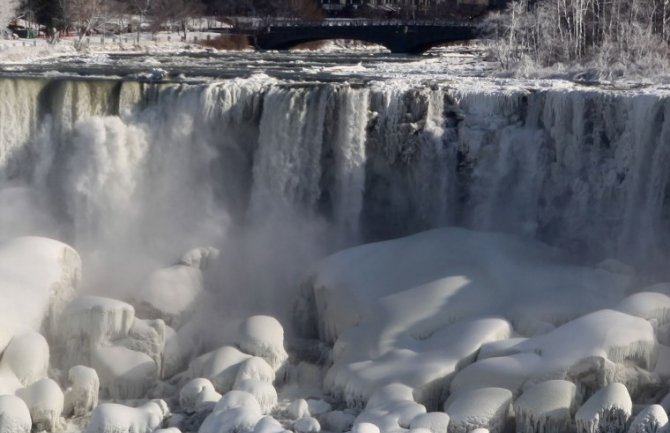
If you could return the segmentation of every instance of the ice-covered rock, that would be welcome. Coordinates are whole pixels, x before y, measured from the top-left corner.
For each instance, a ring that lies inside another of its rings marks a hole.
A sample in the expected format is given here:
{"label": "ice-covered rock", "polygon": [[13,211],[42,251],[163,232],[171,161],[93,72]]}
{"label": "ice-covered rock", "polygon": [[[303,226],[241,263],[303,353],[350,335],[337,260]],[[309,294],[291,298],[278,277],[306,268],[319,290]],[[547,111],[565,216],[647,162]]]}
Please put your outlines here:
{"label": "ice-covered rock", "polygon": [[254,396],[260,405],[262,414],[269,414],[277,404],[278,399],[277,392],[273,385],[267,382],[263,382],[255,379],[246,379],[235,383],[235,389],[247,392]]}
{"label": "ice-covered rock", "polygon": [[251,355],[260,357],[266,360],[275,371],[279,369],[288,358],[284,345],[284,331],[282,326],[277,319],[273,317],[260,315],[250,317],[240,324],[238,338],[238,343],[241,350]]}
{"label": "ice-covered rock", "polygon": [[21,390],[17,391],[17,396],[21,398],[26,404],[29,410],[33,425],[38,430],[54,431],[59,427],[64,406],[64,395],[58,384],[51,379],[46,378],[36,382]]}
{"label": "ice-covered rock", "polygon": [[59,327],[60,340],[63,341],[62,364],[67,367],[77,365],[91,365],[93,355],[100,346],[109,342],[125,338],[130,330],[135,319],[135,310],[130,304],[113,299],[95,296],[83,296],[72,301],[65,307]]}
{"label": "ice-covered rock", "polygon": [[151,433],[158,428],[169,414],[169,409],[167,404],[162,400],[151,400],[141,406],[134,408],[118,404],[110,403],[105,403],[100,405],[93,411],[88,425],[85,430],[85,433]]}
{"label": "ice-covered rock", "polygon": [[203,377],[210,380],[218,392],[223,394],[232,389],[237,376],[238,370],[243,362],[251,358],[253,356],[244,353],[234,347],[229,346],[225,346],[221,348],[200,356],[192,360],[189,365],[189,374],[191,378]]}
{"label": "ice-covered rock", "polygon": [[225,394],[216,404],[212,412],[218,412],[240,407],[244,407],[260,414],[262,413],[260,405],[253,395],[244,391],[234,390]]}
{"label": "ice-covered rock", "polygon": [[352,429],[352,433],[381,433],[381,431],[379,427],[374,424],[366,422],[360,422],[362,423],[355,424],[353,428]]}
{"label": "ice-covered rock", "polygon": [[158,429],[153,432],[154,433],[182,433],[180,429],[176,427],[168,427],[170,428]]}
{"label": "ice-covered rock", "polygon": [[327,402],[323,400],[317,399],[307,399],[307,402],[309,409],[310,416],[318,418],[322,415],[332,410],[332,406]]}
{"label": "ice-covered rock", "polygon": [[202,406],[208,404],[214,404],[220,400],[222,395],[215,391],[213,384],[208,379],[200,378],[196,378],[184,385],[180,391],[179,398],[180,408],[187,413],[191,413],[199,411]]}
{"label": "ice-covered rock", "polygon": [[649,320],[656,327],[659,325],[664,324],[670,321],[670,296],[662,293],[654,292],[640,292],[629,296],[620,302],[617,309],[622,312]]}
{"label": "ice-covered rock", "polygon": [[449,433],[466,433],[478,428],[486,428],[492,433],[501,433],[508,419],[513,396],[509,389],[497,388],[480,388],[478,389],[461,391],[451,396],[445,404],[445,411],[450,417],[448,428]]}
{"label": "ice-covered rock", "polygon": [[18,379],[12,370],[7,367],[3,367],[0,363],[0,395],[14,395],[17,390],[23,388],[23,385]]}
{"label": "ice-covered rock", "polygon": [[316,418],[310,417],[304,417],[297,420],[293,423],[293,428],[296,433],[318,433],[322,430],[320,424]]}
{"label": "ice-covered rock", "polygon": [[430,413],[420,414],[411,421],[410,428],[414,430],[415,429],[423,428],[428,430],[432,433],[447,433],[450,418],[445,412],[431,412]]}
{"label": "ice-covered rock", "polygon": [[230,407],[220,410],[215,409],[204,421],[197,432],[201,433],[251,433],[262,416],[259,405],[248,404]]}
{"label": "ice-covered rock", "polygon": [[63,307],[74,297],[81,278],[81,259],[75,250],[69,246],[56,240],[38,237],[21,237],[0,243],[0,297],[3,301],[0,305],[0,320],[3,330],[0,334],[0,352],[4,349],[16,330],[28,328],[36,331],[43,329],[48,337],[52,336]]}
{"label": "ice-covered rock", "polygon": [[219,250],[213,247],[199,247],[188,251],[179,259],[179,264],[196,268],[202,270],[207,269],[210,263],[218,258],[220,254]]}
{"label": "ice-covered rock", "polygon": [[414,401],[412,389],[406,385],[394,383],[383,387],[379,389],[370,397],[364,410],[356,418],[355,425],[362,423],[368,423],[376,425],[382,432],[392,431],[402,428],[408,428],[412,420],[417,416],[426,412],[426,407]]}
{"label": "ice-covered rock", "polygon": [[612,383],[597,392],[587,400],[577,412],[575,418],[578,433],[597,433],[602,432],[621,433],[625,432],[632,412],[632,402],[629,393],[625,386],[619,383]]}
{"label": "ice-covered rock", "polygon": [[513,405],[516,422],[516,432],[521,433],[562,433],[568,430],[576,407],[576,387],[573,383],[562,380],[551,380],[535,385],[528,389],[515,401]]}
{"label": "ice-covered rock", "polygon": [[98,404],[99,390],[100,384],[98,375],[94,369],[84,366],[75,366],[69,369],[68,376],[70,386],[66,389],[64,397],[64,407],[63,414],[66,416],[73,416],[78,417],[86,415],[94,409]]}
{"label": "ice-covered rock", "polygon": [[326,431],[329,431],[335,433],[342,433],[350,431],[355,421],[355,416],[351,414],[342,411],[336,410],[323,415],[320,419],[321,419],[321,423]]}
{"label": "ice-covered rock", "polygon": [[668,417],[666,412],[661,405],[650,405],[641,410],[635,417],[631,423],[627,433],[660,433],[665,431],[668,424]]}
{"label": "ice-covered rock", "polygon": [[162,373],[161,377],[164,379],[170,378],[188,368],[189,361],[193,359],[200,351],[199,340],[198,335],[200,331],[193,321],[190,321],[176,331],[167,325],[165,328],[165,341],[162,360]]}
{"label": "ice-covered rock", "polygon": [[659,403],[659,405],[663,407],[666,412],[666,413],[670,413],[670,393],[668,393]]}
{"label": "ice-covered rock", "polygon": [[99,375],[100,385],[100,394],[106,398],[119,399],[125,399],[140,398],[144,396],[158,378],[158,369],[156,364],[148,355],[119,346],[98,347],[93,353],[91,365]]}
{"label": "ice-covered rock", "polygon": [[28,386],[37,381],[47,377],[47,373],[49,366],[50,355],[49,346],[45,338],[39,333],[33,331],[29,331],[14,336],[2,355],[2,359],[0,362],[0,369],[4,369],[11,370],[23,386]]}
{"label": "ice-covered rock", "polygon": [[280,422],[271,416],[266,416],[261,418],[258,422],[254,428],[253,433],[282,433],[285,431]]}
{"label": "ice-covered rock", "polygon": [[128,336],[115,342],[115,345],[123,346],[131,350],[143,353],[151,357],[160,372],[162,368],[162,361],[165,342],[166,326],[163,320],[159,319],[153,320],[147,320],[135,319],[128,333]]}
{"label": "ice-covered rock", "polygon": [[287,409],[288,416],[292,419],[296,420],[300,418],[307,417],[311,416],[309,410],[309,406],[306,400],[302,399],[296,399],[290,403]]}
{"label": "ice-covered rock", "polygon": [[11,395],[0,395],[0,433],[30,433],[32,423],[29,409],[23,400],[18,397]]}
{"label": "ice-covered rock", "polygon": [[262,358],[254,356],[242,362],[239,367],[235,381],[235,384],[244,380],[251,379],[272,384],[275,379],[275,370]]}

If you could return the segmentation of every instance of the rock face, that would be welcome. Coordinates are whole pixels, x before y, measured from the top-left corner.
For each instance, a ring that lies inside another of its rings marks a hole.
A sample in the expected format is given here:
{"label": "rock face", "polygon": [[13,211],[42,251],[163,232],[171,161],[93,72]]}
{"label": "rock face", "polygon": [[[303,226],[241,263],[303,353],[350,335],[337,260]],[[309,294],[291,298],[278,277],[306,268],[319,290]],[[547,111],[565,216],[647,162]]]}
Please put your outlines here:
{"label": "rock face", "polygon": [[632,402],[628,391],[624,385],[617,383],[613,383],[600,390],[587,400],[581,408],[576,412],[575,419],[578,433],[598,433],[602,432],[623,433],[627,430],[632,410]]}

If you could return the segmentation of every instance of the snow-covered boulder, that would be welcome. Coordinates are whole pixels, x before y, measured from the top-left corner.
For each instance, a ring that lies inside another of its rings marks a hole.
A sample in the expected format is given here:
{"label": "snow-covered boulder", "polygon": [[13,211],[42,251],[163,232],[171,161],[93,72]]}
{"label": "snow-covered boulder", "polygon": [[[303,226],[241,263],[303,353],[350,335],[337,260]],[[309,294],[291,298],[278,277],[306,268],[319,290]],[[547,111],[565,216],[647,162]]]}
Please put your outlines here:
{"label": "snow-covered boulder", "polygon": [[176,427],[168,427],[170,428],[158,429],[153,432],[154,433],[182,433],[180,429]]}
{"label": "snow-covered boulder", "polygon": [[336,410],[323,415],[321,418],[321,423],[326,431],[329,431],[335,433],[342,433],[350,431],[355,421],[355,416],[351,414],[342,411]]}
{"label": "snow-covered boulder", "polygon": [[189,362],[200,352],[199,337],[200,330],[194,321],[190,321],[176,331],[172,328],[168,326],[165,327],[165,340],[162,358],[162,372],[161,377],[164,379],[170,378],[188,368]]}
{"label": "snow-covered boulder", "polygon": [[426,412],[426,407],[414,401],[412,389],[406,385],[394,383],[383,387],[378,390],[370,397],[364,410],[356,418],[355,425],[363,423],[368,423],[376,425],[383,432],[398,430],[400,428],[408,428],[412,420],[417,416]]}
{"label": "snow-covered boulder", "polygon": [[162,361],[165,342],[166,328],[164,321],[160,319],[152,320],[147,320],[135,319],[131,327],[128,332],[128,336],[115,342],[116,345],[125,347],[131,350],[143,353],[149,356],[157,366],[159,372],[162,367]]}
{"label": "snow-covered boulder", "polygon": [[516,432],[521,433],[562,433],[568,430],[576,407],[576,387],[573,383],[562,380],[550,380],[533,386],[524,392],[513,404],[516,423]]}
{"label": "snow-covered boulder", "polygon": [[381,433],[381,431],[379,427],[374,424],[366,422],[360,422],[362,423],[355,424],[353,428],[352,429],[352,433]]}
{"label": "snow-covered boulder", "polygon": [[0,433],[30,433],[32,423],[29,409],[23,400],[18,397],[11,395],[2,395],[0,398]]}
{"label": "snow-covered boulder", "polygon": [[432,433],[447,433],[450,418],[445,412],[431,412],[429,413],[419,415],[411,421],[410,426],[411,430],[422,428],[429,430]]}
{"label": "snow-covered boulder", "polygon": [[169,409],[166,403],[162,400],[151,400],[141,406],[134,408],[118,404],[106,403],[99,405],[92,413],[89,423],[85,430],[85,433],[151,433],[158,428],[169,414]]}
{"label": "snow-covered boulder", "polygon": [[256,380],[272,384],[275,379],[275,370],[262,358],[254,356],[242,362],[239,367],[235,381],[235,384],[248,379]]}
{"label": "snow-covered boulder", "polygon": [[222,395],[215,391],[214,387],[208,379],[200,378],[196,378],[184,385],[180,391],[179,398],[181,409],[187,413],[193,413],[198,411],[203,408],[204,405],[211,404],[213,405],[221,399]]}
{"label": "snow-covered boulder", "polygon": [[17,391],[17,396],[21,398],[26,404],[29,410],[32,422],[38,431],[44,430],[49,431],[53,431],[57,429],[60,424],[61,416],[64,406],[64,395],[58,384],[51,379],[46,378],[36,382],[29,386],[21,390]]}
{"label": "snow-covered boulder", "polygon": [[269,414],[277,404],[278,398],[276,390],[272,384],[253,379],[246,379],[235,384],[235,389],[247,392],[254,396],[260,405],[262,414]]}
{"label": "snow-covered boulder", "polygon": [[220,252],[217,248],[211,247],[199,247],[188,251],[179,259],[179,264],[203,270],[207,269],[211,263],[219,257]]}
{"label": "snow-covered boulder", "polygon": [[622,433],[626,431],[632,411],[632,402],[629,393],[625,386],[619,383],[612,383],[592,395],[576,413],[575,418],[578,433],[597,433],[601,432]]}
{"label": "snow-covered boulder", "polygon": [[513,396],[509,390],[501,388],[481,388],[473,390],[466,390],[451,396],[445,404],[445,411],[450,417],[448,428],[449,433],[466,433],[478,428],[486,428],[492,433],[501,433],[508,419]]}
{"label": "snow-covered boulder", "polygon": [[99,375],[101,395],[107,398],[118,399],[125,399],[140,398],[144,396],[158,378],[158,368],[154,361],[146,354],[118,346],[99,347],[93,353],[91,365]]}
{"label": "snow-covered boulder", "polygon": [[50,355],[49,346],[45,338],[39,333],[33,331],[30,331],[14,336],[2,355],[2,359],[0,362],[0,369],[4,369],[11,370],[23,386],[28,386],[37,381],[47,377],[47,373],[49,366]]}
{"label": "snow-covered boulder", "polygon": [[254,412],[262,413],[260,405],[253,395],[244,391],[234,390],[225,394],[216,404],[212,412],[218,412],[240,407],[244,407],[248,408]]}
{"label": "snow-covered boulder", "polygon": [[98,401],[100,384],[98,375],[94,369],[84,366],[73,366],[68,373],[68,378],[70,385],[66,390],[64,397],[64,407],[63,414],[66,416],[73,416],[78,417],[86,415],[94,409],[98,405]]}
{"label": "snow-covered boulder", "polygon": [[266,360],[271,367],[277,371],[284,363],[288,359],[288,355],[284,347],[284,331],[282,326],[277,319],[273,317],[260,315],[250,317],[240,324],[238,336],[238,344],[241,350],[251,355],[260,357]]}
{"label": "snow-covered boulder", "polygon": [[135,317],[134,308],[129,304],[113,299],[95,296],[83,296],[72,301],[64,309],[59,327],[59,334],[63,349],[62,353],[63,357],[62,364],[66,366],[83,365],[91,365],[93,355],[100,346],[109,342],[125,338],[133,324]]}
{"label": "snow-covered boulder", "polygon": [[253,433],[282,433],[285,431],[280,422],[271,416],[265,416],[258,421],[254,428]]}
{"label": "snow-covered boulder", "polygon": [[322,415],[331,411],[332,411],[332,406],[327,402],[323,400],[317,399],[307,399],[307,402],[309,409],[310,416],[318,418]]}
{"label": "snow-covered boulder", "polygon": [[256,405],[250,404],[243,404],[231,407],[227,407],[221,410],[215,409],[204,421],[197,432],[202,433],[251,433],[258,422],[262,417],[259,406],[256,402]]}
{"label": "snow-covered boulder", "polygon": [[621,301],[617,307],[618,310],[627,314],[643,318],[649,320],[655,327],[670,322],[670,296],[662,293],[654,292],[640,292],[629,296]]}
{"label": "snow-covered boulder", "polygon": [[192,360],[189,365],[189,376],[193,378],[202,377],[209,379],[212,383],[218,392],[223,394],[231,390],[237,377],[238,371],[242,363],[252,357],[250,355],[243,353],[235,347],[229,346],[225,346],[221,348],[200,356]]}
{"label": "snow-covered boulder", "polygon": [[668,424],[668,417],[666,412],[661,405],[650,405],[641,410],[633,420],[630,425],[627,433],[660,433],[665,431]]}
{"label": "snow-covered boulder", "polygon": [[291,419],[296,420],[300,418],[306,417],[310,417],[309,406],[306,400],[302,399],[297,399],[292,401],[288,407],[287,410],[288,415]]}
{"label": "snow-covered boulder", "polygon": [[320,424],[316,418],[310,417],[304,417],[297,420],[293,423],[293,428],[296,433],[318,433],[322,430]]}

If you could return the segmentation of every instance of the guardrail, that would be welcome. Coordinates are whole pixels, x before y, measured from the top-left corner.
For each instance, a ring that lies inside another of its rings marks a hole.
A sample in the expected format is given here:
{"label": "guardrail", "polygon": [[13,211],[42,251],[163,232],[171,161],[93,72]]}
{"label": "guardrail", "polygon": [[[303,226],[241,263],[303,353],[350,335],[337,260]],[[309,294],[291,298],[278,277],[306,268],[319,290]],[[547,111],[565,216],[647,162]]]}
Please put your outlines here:
{"label": "guardrail", "polygon": [[456,27],[471,27],[473,24],[469,22],[449,21],[441,20],[374,20],[370,19],[332,20],[310,21],[295,19],[276,19],[253,23],[247,23],[234,25],[229,31],[256,31],[264,29],[282,27],[289,27],[293,28],[300,27],[364,27],[409,26],[433,26]]}

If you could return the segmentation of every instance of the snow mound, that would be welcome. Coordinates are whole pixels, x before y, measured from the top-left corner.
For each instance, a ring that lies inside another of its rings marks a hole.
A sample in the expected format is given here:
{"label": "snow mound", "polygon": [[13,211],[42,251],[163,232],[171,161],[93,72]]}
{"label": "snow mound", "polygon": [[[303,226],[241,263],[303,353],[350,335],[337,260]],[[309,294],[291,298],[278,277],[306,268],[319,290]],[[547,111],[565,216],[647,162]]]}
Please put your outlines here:
{"label": "snow mound", "polygon": [[447,433],[450,419],[446,413],[440,412],[431,412],[429,413],[419,415],[412,420],[410,424],[410,429],[417,429],[421,428],[426,429],[433,433]]}
{"label": "snow mound", "polygon": [[2,395],[0,398],[0,433],[30,433],[32,424],[29,409],[23,400],[18,397],[11,395]]}
{"label": "snow mound", "polygon": [[128,399],[144,397],[158,377],[157,367],[154,361],[146,354],[118,346],[99,347],[94,352],[91,365],[99,375],[100,383],[100,394],[106,398],[117,399]]}
{"label": "snow mound", "polygon": [[242,362],[239,367],[235,381],[235,387],[238,382],[250,379],[272,384],[275,379],[275,370],[262,358],[255,356]]}
{"label": "snow mound", "polygon": [[196,378],[184,385],[180,391],[179,397],[179,401],[181,409],[188,413],[198,412],[205,405],[218,402],[223,397],[219,393],[215,391],[214,387],[208,379],[200,378]]}
{"label": "snow mound", "polygon": [[575,418],[578,433],[619,432],[625,432],[632,412],[632,402],[629,393],[625,386],[619,383],[612,383],[592,395],[576,413]]}
{"label": "snow mound", "polygon": [[336,411],[330,412],[326,414],[321,417],[321,422],[325,430],[335,433],[342,433],[350,431],[355,421],[355,416],[352,414],[337,410]]}
{"label": "snow mound", "polygon": [[66,416],[73,416],[78,417],[86,415],[94,409],[98,404],[99,389],[100,385],[97,373],[94,369],[84,366],[75,366],[69,369],[68,377],[71,386],[66,389],[64,397],[65,402],[63,414]]}
{"label": "snow mound", "polygon": [[277,392],[272,384],[253,379],[245,379],[235,384],[235,389],[238,390],[247,392],[252,395],[253,395],[260,405],[262,414],[269,414],[277,404],[278,400]]}
{"label": "snow mound", "polygon": [[426,407],[415,402],[413,398],[412,388],[402,384],[394,383],[383,387],[379,389],[370,397],[364,410],[356,418],[355,425],[362,423],[368,423],[378,426],[380,430],[384,432],[396,430],[400,428],[408,428],[412,420],[418,415],[426,413]]}
{"label": "snow mound", "polygon": [[200,356],[192,360],[189,365],[189,374],[191,378],[203,377],[209,379],[219,393],[225,393],[231,390],[237,377],[238,370],[243,362],[251,358],[253,356],[244,353],[232,346],[224,346],[224,347]]}
{"label": "snow mound", "polygon": [[315,418],[311,417],[304,417],[297,420],[293,423],[293,427],[296,433],[320,433],[321,429],[320,423]]}
{"label": "snow mound", "polygon": [[277,371],[289,357],[284,348],[284,331],[282,326],[276,318],[272,317],[259,315],[250,317],[240,324],[238,338],[238,343],[241,350],[251,355],[260,357],[266,360],[271,367]]}
{"label": "snow mound", "polygon": [[492,433],[501,433],[508,419],[513,396],[509,390],[501,388],[482,388],[473,390],[467,390],[451,396],[445,404],[445,411],[450,417],[448,433],[466,433],[478,428],[486,428]]}
{"label": "snow mound", "polygon": [[576,387],[573,383],[562,380],[552,380],[540,383],[528,389],[515,401],[513,406],[516,419],[516,428],[518,433],[533,433],[537,432],[550,433],[561,433],[568,430],[576,407]]}
{"label": "snow mound", "polygon": [[304,399],[296,399],[289,405],[287,409],[287,413],[290,418],[294,420],[301,418],[310,416],[309,407],[308,402]]}
{"label": "snow mound", "polygon": [[2,359],[0,362],[0,369],[5,370],[11,370],[23,386],[28,386],[37,381],[47,377],[47,373],[49,366],[50,355],[49,346],[45,338],[37,332],[31,331],[16,335],[12,339],[2,355]]}
{"label": "snow mound", "polygon": [[641,410],[633,420],[628,430],[628,433],[659,433],[663,431],[668,424],[668,417],[666,412],[661,405],[650,405]]}
{"label": "snow mound", "polygon": [[167,404],[162,400],[152,400],[139,407],[135,408],[113,403],[105,403],[100,405],[93,411],[88,425],[85,430],[85,433],[151,433],[158,428],[169,414],[169,410]]}
{"label": "snow mound", "polygon": [[21,398],[26,404],[29,410],[33,425],[38,430],[54,431],[59,427],[64,406],[64,395],[58,384],[54,381],[47,378],[39,381],[21,390],[17,391],[17,396]]}

